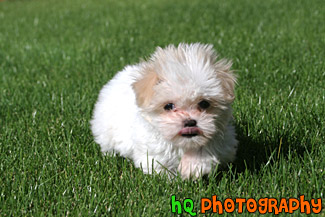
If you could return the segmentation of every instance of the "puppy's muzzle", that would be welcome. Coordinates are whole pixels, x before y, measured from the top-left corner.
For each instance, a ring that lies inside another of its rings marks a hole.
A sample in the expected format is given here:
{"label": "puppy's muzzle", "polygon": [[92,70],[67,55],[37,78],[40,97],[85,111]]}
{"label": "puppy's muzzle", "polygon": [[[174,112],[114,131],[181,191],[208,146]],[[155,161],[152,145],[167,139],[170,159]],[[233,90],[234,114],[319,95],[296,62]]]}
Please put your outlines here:
{"label": "puppy's muzzle", "polygon": [[197,127],[197,121],[193,119],[189,119],[184,121],[184,128],[180,130],[179,134],[184,137],[190,138],[198,135],[201,134],[201,130]]}

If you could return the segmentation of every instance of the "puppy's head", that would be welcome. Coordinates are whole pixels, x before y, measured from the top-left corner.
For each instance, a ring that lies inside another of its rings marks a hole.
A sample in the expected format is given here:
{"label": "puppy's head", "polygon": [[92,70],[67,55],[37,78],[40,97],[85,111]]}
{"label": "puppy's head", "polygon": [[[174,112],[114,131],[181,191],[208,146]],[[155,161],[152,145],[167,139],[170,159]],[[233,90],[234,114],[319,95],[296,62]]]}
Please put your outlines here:
{"label": "puppy's head", "polygon": [[234,99],[234,92],[235,78],[230,69],[231,63],[225,60],[216,61],[217,56],[211,45],[204,45],[198,43],[194,44],[180,44],[178,47],[170,46],[164,49],[158,48],[148,61],[141,64],[141,75],[133,84],[133,88],[135,92],[138,106],[142,109],[143,116],[149,120],[154,127],[156,127],[166,140],[181,148],[193,148],[203,146],[216,134],[222,134],[226,125],[230,119],[231,113],[230,105]]}

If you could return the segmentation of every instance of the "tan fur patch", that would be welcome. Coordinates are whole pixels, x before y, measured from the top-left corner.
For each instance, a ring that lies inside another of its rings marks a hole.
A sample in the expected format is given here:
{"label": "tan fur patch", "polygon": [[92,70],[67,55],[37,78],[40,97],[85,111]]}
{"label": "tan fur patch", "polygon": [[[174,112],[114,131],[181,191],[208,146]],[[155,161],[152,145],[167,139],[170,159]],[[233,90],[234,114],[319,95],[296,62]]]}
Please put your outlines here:
{"label": "tan fur patch", "polygon": [[235,98],[234,89],[236,82],[236,78],[231,69],[230,70],[232,63],[229,61],[227,61],[223,59],[223,60],[218,61],[215,65],[217,72],[217,76],[221,81],[221,85],[224,91],[224,95],[225,99],[224,99],[227,104],[231,104],[234,100]]}
{"label": "tan fur patch", "polygon": [[218,76],[221,80],[221,85],[224,91],[225,97],[224,95],[225,99],[226,103],[227,103],[231,104],[234,100],[235,98],[234,89],[236,81],[236,79],[234,75],[230,72],[221,72],[223,73],[219,73]]}
{"label": "tan fur patch", "polygon": [[153,91],[154,86],[158,83],[158,76],[156,72],[151,68],[147,68],[144,73],[142,78],[141,78],[137,81],[132,84],[134,85],[132,85],[136,95],[136,99],[138,106],[143,107],[145,107],[149,105],[151,100],[154,93],[154,89]]}

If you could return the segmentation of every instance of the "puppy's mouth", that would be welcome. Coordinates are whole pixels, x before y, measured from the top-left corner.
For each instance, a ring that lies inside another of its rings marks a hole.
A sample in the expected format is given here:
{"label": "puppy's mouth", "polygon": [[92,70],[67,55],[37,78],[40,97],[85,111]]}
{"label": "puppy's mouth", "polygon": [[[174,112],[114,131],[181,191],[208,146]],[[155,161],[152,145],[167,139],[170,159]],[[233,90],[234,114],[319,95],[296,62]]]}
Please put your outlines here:
{"label": "puppy's mouth", "polygon": [[179,135],[180,135],[187,138],[191,138],[198,135],[202,134],[202,131],[197,127],[186,127],[184,128],[179,131]]}

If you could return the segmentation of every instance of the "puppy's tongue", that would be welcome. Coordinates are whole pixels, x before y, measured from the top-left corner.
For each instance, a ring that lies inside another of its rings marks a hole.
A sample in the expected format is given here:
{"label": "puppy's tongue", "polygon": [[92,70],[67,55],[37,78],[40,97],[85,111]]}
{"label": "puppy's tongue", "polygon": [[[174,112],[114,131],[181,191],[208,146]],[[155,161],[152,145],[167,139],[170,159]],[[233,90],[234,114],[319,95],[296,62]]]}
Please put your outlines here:
{"label": "puppy's tongue", "polygon": [[198,127],[186,127],[182,129],[179,132],[180,135],[186,137],[191,137],[199,135],[201,131],[200,130]]}

